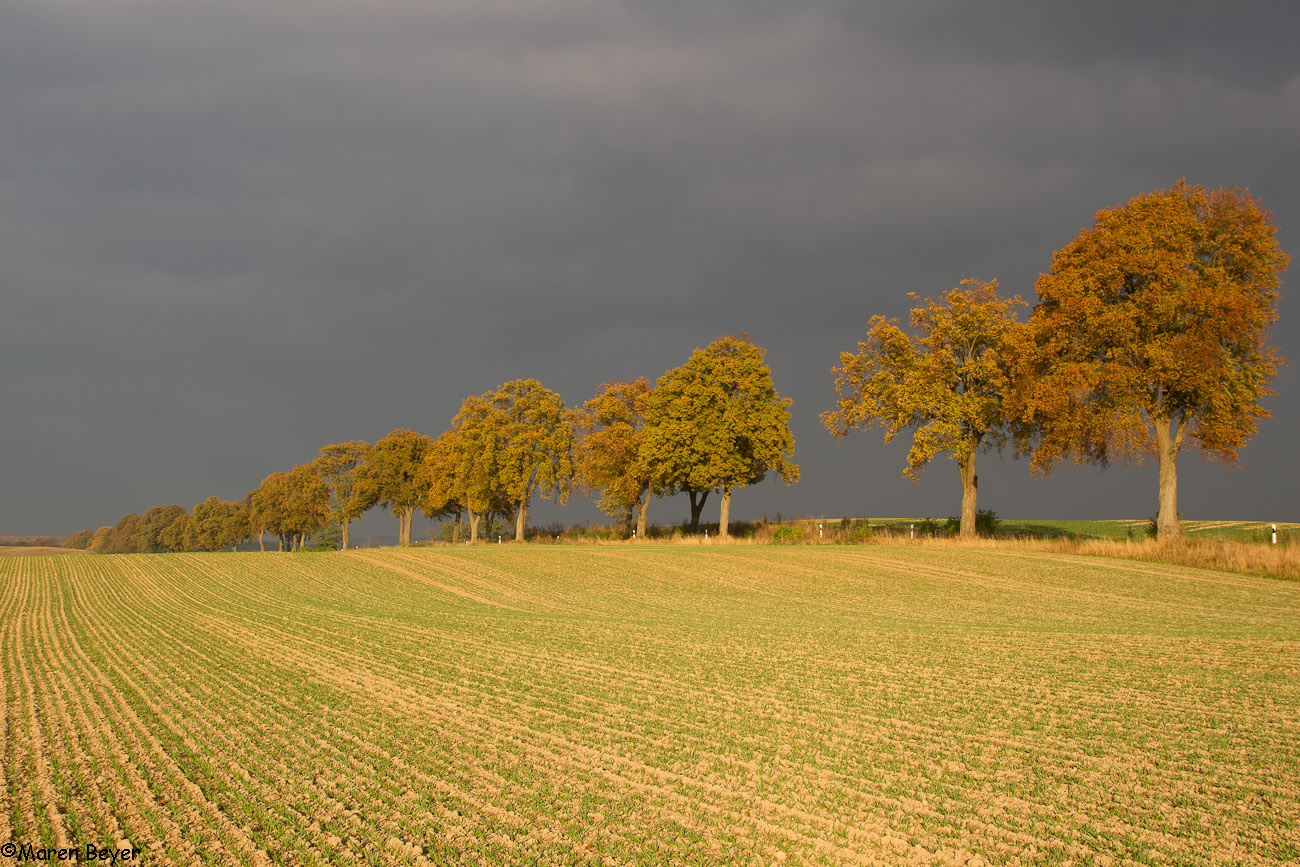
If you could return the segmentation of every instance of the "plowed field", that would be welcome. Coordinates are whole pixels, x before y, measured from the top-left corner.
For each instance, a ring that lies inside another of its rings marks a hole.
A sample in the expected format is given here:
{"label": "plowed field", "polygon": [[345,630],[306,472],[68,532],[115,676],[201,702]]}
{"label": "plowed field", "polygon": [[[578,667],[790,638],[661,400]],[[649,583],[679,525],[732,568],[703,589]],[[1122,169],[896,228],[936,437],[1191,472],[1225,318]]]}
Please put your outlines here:
{"label": "plowed field", "polygon": [[234,554],[0,558],[0,718],[0,865],[21,860],[23,846],[137,848],[141,864],[772,864],[1280,864],[1300,859],[1300,584],[1148,564],[1029,552],[912,548],[496,547],[310,554]]}

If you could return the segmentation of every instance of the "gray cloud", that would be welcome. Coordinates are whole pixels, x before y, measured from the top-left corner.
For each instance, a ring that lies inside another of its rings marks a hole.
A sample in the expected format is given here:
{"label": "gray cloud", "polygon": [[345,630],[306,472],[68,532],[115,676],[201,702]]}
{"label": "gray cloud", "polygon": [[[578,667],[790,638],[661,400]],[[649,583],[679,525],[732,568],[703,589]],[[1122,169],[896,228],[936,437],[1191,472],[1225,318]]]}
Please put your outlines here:
{"label": "gray cloud", "polygon": [[[971,7],[967,4],[686,3],[550,0],[534,3],[226,4],[13,4],[0,14],[0,390],[7,469],[0,532],[67,532],[158,503],[243,494],[268,472],[308,459],[326,441],[378,437],[399,424],[438,433],[464,397],[516,376],[538,376],[577,403],[605,379],[657,375],[718,334],[749,330],[768,350],[778,387],[793,398],[803,482],[791,489],[768,485],[737,497],[739,513],[945,514],[955,510],[955,483],[941,461],[920,486],[901,480],[902,452],[868,433],[834,445],[815,421],[834,396],[828,370],[840,349],[853,347],[871,313],[903,314],[908,291],[937,294],[966,276],[1000,277],[1004,289],[1030,297],[1035,277],[1098,209],[1176,180],[1250,186],[1275,213],[1284,248],[1297,250],[1297,184],[1290,166],[1300,143],[1300,64],[1289,41],[1296,15],[1283,5],[1089,6],[1067,12],[1034,4]],[[1264,516],[1289,510],[1296,378],[1285,371],[1268,421],[1236,474],[1184,457],[1184,513],[1208,517]],[[1023,464],[990,458],[981,474],[986,502],[1004,514],[1140,515],[1153,498],[1152,472],[1085,469],[1034,481]],[[1285,295],[1275,342],[1294,356],[1296,312]],[[576,521],[594,513],[576,505],[558,516]],[[662,504],[656,517],[677,519],[679,504]]]}

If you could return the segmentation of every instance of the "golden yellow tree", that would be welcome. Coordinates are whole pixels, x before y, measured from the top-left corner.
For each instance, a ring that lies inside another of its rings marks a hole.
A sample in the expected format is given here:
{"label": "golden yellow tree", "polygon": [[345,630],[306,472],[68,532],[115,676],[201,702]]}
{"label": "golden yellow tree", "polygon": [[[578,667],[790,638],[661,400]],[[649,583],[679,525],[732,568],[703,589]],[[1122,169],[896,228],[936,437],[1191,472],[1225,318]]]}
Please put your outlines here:
{"label": "golden yellow tree", "polygon": [[375,443],[367,458],[365,474],[369,485],[373,485],[377,500],[399,518],[399,546],[411,545],[411,528],[414,511],[427,501],[427,477],[423,468],[426,456],[434,443],[431,438],[408,429],[396,429]]}
{"label": "golden yellow tree", "polygon": [[835,438],[842,438],[855,429],[884,425],[886,444],[908,429],[915,430],[905,474],[916,481],[932,459],[947,451],[957,463],[962,487],[961,536],[974,536],[977,507],[976,454],[1005,444],[1009,430],[1002,407],[1010,386],[1010,345],[1016,324],[1014,306],[1024,303],[1019,298],[1003,299],[997,295],[997,282],[967,279],[938,300],[927,298],[911,311],[910,326],[918,332],[910,335],[899,327],[898,320],[873,316],[866,340],[859,343],[858,352],[841,352],[839,366],[832,369],[839,399],[835,409],[821,414],[822,423]]}
{"label": "golden yellow tree", "polygon": [[341,526],[341,550],[347,550],[350,543],[350,522],[358,518],[377,502],[379,493],[374,478],[367,471],[367,464],[374,454],[374,447],[365,441],[350,441],[323,446],[311,466],[327,491],[329,518]]}
{"label": "golden yellow tree", "polygon": [[788,485],[799,478],[799,467],[793,463],[794,440],[788,426],[791,401],[777,393],[763,351],[744,333],[716,338],[706,349],[696,349],[687,363],[659,377],[648,403],[641,462],[648,468],[651,488],[657,497],[682,490],[690,496],[692,529],[698,529],[700,513],[711,490],[721,491],[719,535],[727,537],[731,499],[734,489],[759,482],[774,470]]}
{"label": "golden yellow tree", "polygon": [[1097,212],[1093,225],[1053,256],[1051,270],[1036,282],[1040,301],[1029,321],[1030,339],[1020,357],[1015,414],[1024,421],[1024,447],[1032,451],[1035,472],[1047,472],[1063,457],[1105,465],[1113,458],[1139,461],[1152,454],[1159,461],[1158,539],[1178,537],[1176,460],[1189,435],[1204,457],[1237,463],[1238,451],[1256,431],[1258,421],[1270,415],[1260,404],[1283,358],[1265,342],[1267,329],[1277,318],[1275,302],[1281,274],[1290,261],[1278,245],[1271,216],[1246,190],[1224,189],[1210,192],[1181,180],[1170,188],[1137,196],[1126,204]]}

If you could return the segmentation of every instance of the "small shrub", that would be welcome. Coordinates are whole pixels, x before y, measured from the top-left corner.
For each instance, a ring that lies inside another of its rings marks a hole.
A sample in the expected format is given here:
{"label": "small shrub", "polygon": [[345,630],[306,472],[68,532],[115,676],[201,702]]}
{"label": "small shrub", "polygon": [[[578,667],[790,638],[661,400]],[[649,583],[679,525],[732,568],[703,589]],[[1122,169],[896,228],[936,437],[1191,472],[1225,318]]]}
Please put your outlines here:
{"label": "small shrub", "polygon": [[804,541],[804,533],[802,528],[794,525],[777,526],[770,537],[773,544],[797,544]]}
{"label": "small shrub", "polygon": [[996,534],[1001,522],[994,510],[990,509],[977,510],[975,526],[977,534],[981,536],[992,537]]}
{"label": "small shrub", "polygon": [[917,526],[917,532],[918,536],[923,536],[934,537],[940,530],[940,526],[936,521],[928,517]]}
{"label": "small shrub", "polygon": [[873,529],[866,520],[859,522],[854,522],[847,528],[847,532],[844,534],[846,542],[852,544],[862,544],[870,540],[873,534]]}

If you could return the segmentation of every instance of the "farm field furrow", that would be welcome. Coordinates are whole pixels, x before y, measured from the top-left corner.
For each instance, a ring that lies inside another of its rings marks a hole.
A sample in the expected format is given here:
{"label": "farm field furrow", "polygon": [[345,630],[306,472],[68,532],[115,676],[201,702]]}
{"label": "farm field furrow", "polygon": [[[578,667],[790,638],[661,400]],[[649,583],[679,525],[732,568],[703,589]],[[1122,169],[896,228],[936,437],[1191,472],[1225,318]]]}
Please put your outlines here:
{"label": "farm field furrow", "polygon": [[835,548],[488,546],[291,555],[268,553],[0,558],[0,760],[0,845],[134,847],[152,864],[1037,864],[1268,865],[1300,861],[1300,584],[1171,566],[1027,551],[910,547]]}

